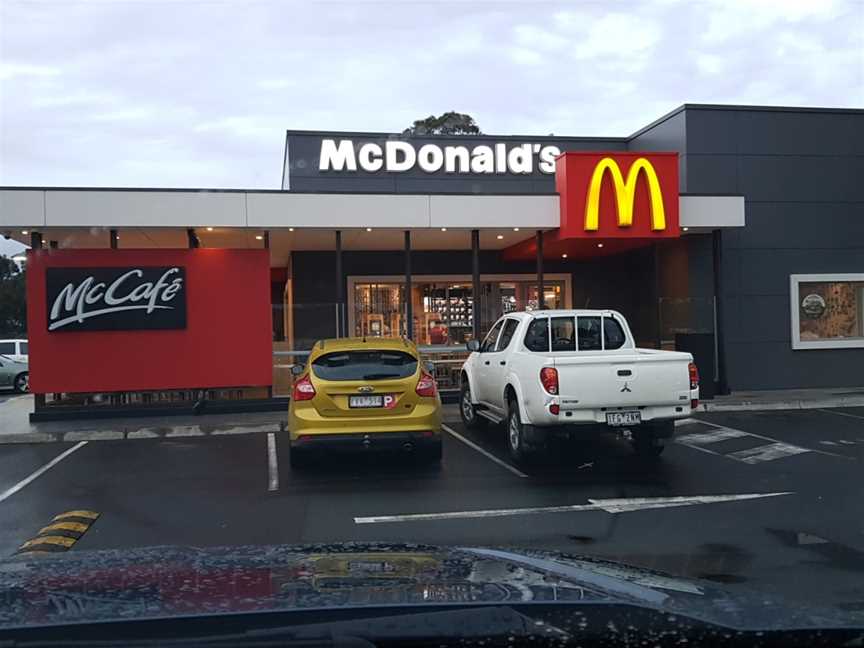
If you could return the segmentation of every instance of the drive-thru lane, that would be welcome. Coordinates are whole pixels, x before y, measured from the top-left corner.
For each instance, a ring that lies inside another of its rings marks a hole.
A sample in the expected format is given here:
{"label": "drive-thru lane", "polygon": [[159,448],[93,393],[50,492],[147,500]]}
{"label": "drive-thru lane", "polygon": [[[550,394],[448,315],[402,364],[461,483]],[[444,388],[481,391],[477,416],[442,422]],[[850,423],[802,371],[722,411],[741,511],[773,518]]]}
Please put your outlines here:
{"label": "drive-thru lane", "polygon": [[[0,502],[0,552],[7,556],[60,512],[89,509],[101,515],[71,550],[176,544],[207,546],[361,540],[390,540],[433,543],[540,547],[610,557],[690,576],[702,576],[806,598],[816,595],[842,605],[864,604],[864,525],[862,459],[864,411],[849,408],[841,415],[832,410],[698,415],[699,420],[679,426],[678,437],[659,461],[639,460],[624,441],[610,437],[583,443],[562,443],[530,467],[513,467],[506,453],[504,431],[496,427],[471,432],[450,418],[441,468],[420,464],[402,455],[333,458],[300,473],[289,469],[287,443],[280,433],[162,440],[90,441]],[[8,490],[76,444],[0,445],[0,490]],[[669,506],[670,498],[730,495],[730,501]],[[466,514],[446,519],[386,521],[391,517],[443,513]],[[498,511],[495,517],[477,516],[476,511]],[[776,444],[801,450],[776,451]]]}

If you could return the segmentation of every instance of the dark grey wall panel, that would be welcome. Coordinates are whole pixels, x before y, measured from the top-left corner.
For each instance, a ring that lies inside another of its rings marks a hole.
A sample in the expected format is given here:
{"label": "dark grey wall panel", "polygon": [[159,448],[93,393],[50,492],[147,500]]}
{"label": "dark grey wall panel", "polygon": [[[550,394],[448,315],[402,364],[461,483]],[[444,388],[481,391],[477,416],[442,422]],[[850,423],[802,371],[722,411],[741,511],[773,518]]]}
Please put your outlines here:
{"label": "dark grey wall panel", "polygon": [[695,193],[737,193],[745,195],[746,228],[723,231],[723,325],[730,385],[733,390],[842,386],[864,385],[864,349],[812,350],[791,350],[789,275],[801,273],[864,272],[864,130],[864,111],[726,108],[722,109],[687,108],[687,192]]}
{"label": "dark grey wall panel", "polygon": [[694,154],[733,155],[738,153],[737,137],[738,133],[736,128],[739,117],[738,111],[724,110],[710,110],[694,108],[686,110],[686,125],[687,129],[686,146],[687,155]]}
{"label": "dark grey wall panel", "polygon": [[682,193],[688,191],[687,184],[687,167],[684,157],[686,146],[686,112],[683,110],[641,131],[628,142],[627,149],[633,151],[675,151],[679,153],[679,189]]}
{"label": "dark grey wall panel", "polygon": [[793,351],[788,342],[727,342],[727,354],[733,358],[747,358],[746,363],[738,362],[730,366],[730,378],[735,390],[757,390],[802,388],[859,387],[862,382],[860,367],[864,365],[864,349],[845,349]]}
{"label": "dark grey wall panel", "polygon": [[739,167],[739,191],[752,201],[813,202],[864,202],[864,157],[842,156],[783,156],[751,155],[738,157]]}
{"label": "dark grey wall panel", "polygon": [[687,193],[722,194],[740,194],[738,183],[738,160],[735,156],[719,155],[692,154],[688,153],[685,160],[687,167]]}
{"label": "dark grey wall panel", "polygon": [[857,203],[799,203],[749,202],[747,206],[747,225],[735,246],[743,248],[766,248],[833,249],[862,248],[864,244],[864,205]]}

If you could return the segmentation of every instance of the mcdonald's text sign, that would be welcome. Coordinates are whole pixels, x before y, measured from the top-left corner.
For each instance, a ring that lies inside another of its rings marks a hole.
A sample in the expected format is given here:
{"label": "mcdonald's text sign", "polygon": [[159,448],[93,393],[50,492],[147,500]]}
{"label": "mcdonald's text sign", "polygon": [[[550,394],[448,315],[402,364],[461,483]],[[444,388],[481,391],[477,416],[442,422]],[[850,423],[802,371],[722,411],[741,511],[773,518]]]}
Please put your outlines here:
{"label": "mcdonald's text sign", "polygon": [[556,188],[560,197],[561,219],[560,238],[637,238],[646,239],[679,237],[679,202],[678,153],[615,152],[567,152],[557,158],[556,175]]}

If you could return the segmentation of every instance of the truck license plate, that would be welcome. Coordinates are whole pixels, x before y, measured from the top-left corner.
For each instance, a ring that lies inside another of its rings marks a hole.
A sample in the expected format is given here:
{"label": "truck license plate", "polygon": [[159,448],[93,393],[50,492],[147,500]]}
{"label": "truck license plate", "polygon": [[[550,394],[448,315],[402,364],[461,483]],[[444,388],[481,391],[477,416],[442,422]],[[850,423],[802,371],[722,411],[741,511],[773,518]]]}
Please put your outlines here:
{"label": "truck license plate", "polygon": [[607,425],[616,427],[625,426],[637,425],[641,423],[641,413],[637,411],[625,411],[623,412],[615,412],[607,413],[606,416]]}
{"label": "truck license plate", "polygon": [[370,408],[383,407],[383,395],[366,395],[362,396],[349,396],[349,408]]}

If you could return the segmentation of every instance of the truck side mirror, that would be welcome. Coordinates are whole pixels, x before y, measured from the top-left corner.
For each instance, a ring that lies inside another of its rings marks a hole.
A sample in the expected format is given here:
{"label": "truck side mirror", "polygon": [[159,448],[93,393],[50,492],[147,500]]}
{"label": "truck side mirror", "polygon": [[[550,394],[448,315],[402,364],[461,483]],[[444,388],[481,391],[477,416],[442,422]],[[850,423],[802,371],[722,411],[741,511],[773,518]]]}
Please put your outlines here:
{"label": "truck side mirror", "polygon": [[479,340],[473,339],[467,342],[466,345],[467,350],[471,352],[480,352],[480,344]]}

